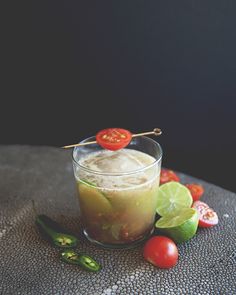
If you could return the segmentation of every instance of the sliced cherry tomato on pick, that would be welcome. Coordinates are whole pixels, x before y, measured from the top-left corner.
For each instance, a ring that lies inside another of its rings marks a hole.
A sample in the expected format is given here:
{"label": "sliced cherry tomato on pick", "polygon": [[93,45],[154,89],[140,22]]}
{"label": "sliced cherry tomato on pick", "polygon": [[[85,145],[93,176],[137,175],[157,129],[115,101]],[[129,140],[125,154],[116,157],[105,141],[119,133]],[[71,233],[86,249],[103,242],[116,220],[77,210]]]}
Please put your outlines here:
{"label": "sliced cherry tomato on pick", "polygon": [[99,145],[106,149],[114,151],[126,147],[130,142],[132,138],[132,136],[131,132],[125,129],[117,128],[107,128],[109,129],[104,129],[100,131],[96,134],[96,140]]}
{"label": "sliced cherry tomato on pick", "polygon": [[144,247],[143,254],[144,257],[147,261],[160,268],[170,268],[176,265],[176,264],[178,260],[178,250],[174,242],[170,239],[164,236],[154,236],[147,241]]}
{"label": "sliced cherry tomato on pick", "polygon": [[165,169],[161,169],[160,180],[160,184],[163,184],[168,182],[173,181],[179,182],[180,180],[179,178],[174,171]]}
{"label": "sliced cherry tomato on pick", "polygon": [[204,193],[204,189],[201,185],[195,184],[186,184],[185,186],[190,190],[193,200],[193,201],[197,201],[203,194]]}
{"label": "sliced cherry tomato on pick", "polygon": [[194,208],[198,211],[199,217],[199,227],[211,227],[217,224],[218,224],[218,217],[216,212],[205,203],[200,201],[195,201],[192,206]]}

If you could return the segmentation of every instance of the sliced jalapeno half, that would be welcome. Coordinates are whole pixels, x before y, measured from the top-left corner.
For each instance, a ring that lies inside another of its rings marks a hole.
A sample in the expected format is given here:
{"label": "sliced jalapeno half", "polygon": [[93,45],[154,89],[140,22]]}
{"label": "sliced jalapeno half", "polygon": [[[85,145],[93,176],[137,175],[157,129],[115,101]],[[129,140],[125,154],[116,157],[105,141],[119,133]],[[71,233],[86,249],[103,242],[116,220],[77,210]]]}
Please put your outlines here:
{"label": "sliced jalapeno half", "polygon": [[60,258],[65,262],[71,264],[75,264],[80,266],[84,269],[88,271],[96,272],[100,270],[101,269],[101,265],[92,258],[89,256],[85,254],[75,252],[74,250],[68,250],[65,250],[60,253]]}
{"label": "sliced jalapeno half", "polygon": [[36,223],[40,230],[47,239],[54,245],[61,248],[69,248],[76,247],[78,244],[78,239],[74,236],[70,234],[57,223],[47,216],[45,215],[38,215],[36,219]]}

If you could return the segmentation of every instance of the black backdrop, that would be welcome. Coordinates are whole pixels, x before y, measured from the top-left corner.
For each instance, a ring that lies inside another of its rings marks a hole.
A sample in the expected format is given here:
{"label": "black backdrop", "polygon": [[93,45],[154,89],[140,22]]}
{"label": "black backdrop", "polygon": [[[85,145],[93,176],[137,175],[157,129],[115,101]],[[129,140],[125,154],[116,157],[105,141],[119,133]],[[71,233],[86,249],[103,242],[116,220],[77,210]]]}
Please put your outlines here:
{"label": "black backdrop", "polygon": [[118,126],[137,132],[159,127],[163,129],[163,135],[159,140],[164,150],[164,165],[210,181],[229,189],[236,191],[234,167],[236,143],[235,133],[236,121],[235,115],[236,101],[236,32],[236,1],[205,0],[125,1],[49,1],[19,2],[11,5],[6,20],[2,71],[4,75],[1,114],[1,144],[61,145],[76,142],[95,133],[102,128]]}

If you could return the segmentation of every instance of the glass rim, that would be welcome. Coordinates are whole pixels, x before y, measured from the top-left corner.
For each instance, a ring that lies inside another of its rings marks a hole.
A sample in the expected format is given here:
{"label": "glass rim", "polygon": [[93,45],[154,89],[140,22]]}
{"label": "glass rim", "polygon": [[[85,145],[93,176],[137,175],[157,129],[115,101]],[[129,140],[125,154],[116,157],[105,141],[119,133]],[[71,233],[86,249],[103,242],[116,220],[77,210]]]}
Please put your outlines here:
{"label": "glass rim", "polygon": [[[151,142],[153,144],[159,149],[160,153],[160,154],[157,158],[156,157],[154,162],[144,167],[134,170],[127,172],[103,172],[91,169],[82,165],[75,159],[74,155],[75,151],[79,149],[81,147],[74,147],[72,151],[72,159],[74,163],[87,172],[98,175],[111,176],[122,176],[134,174],[142,172],[154,166],[160,162],[162,158],[163,152],[160,144],[154,140],[146,136],[142,136],[139,138],[144,138]],[[91,140],[95,138],[95,136],[93,136],[85,139],[78,143],[83,143],[89,140]]]}

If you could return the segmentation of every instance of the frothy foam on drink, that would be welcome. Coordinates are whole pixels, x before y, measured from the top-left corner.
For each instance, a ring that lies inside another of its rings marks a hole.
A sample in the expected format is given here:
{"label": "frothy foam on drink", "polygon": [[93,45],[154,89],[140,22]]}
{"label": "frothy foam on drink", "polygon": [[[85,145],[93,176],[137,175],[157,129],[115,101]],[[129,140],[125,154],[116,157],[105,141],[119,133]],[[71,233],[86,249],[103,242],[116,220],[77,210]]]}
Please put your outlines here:
{"label": "frothy foam on drink", "polygon": [[131,172],[142,168],[153,163],[155,160],[154,158],[142,152],[134,150],[128,149],[123,149],[115,152],[107,150],[100,151],[96,152],[90,154],[79,162],[81,165],[94,171],[106,173],[116,173]]}
{"label": "frothy foam on drink", "polygon": [[[124,149],[113,152],[115,151],[104,150],[92,153],[86,156],[79,161],[80,165],[91,170],[102,173],[110,173],[114,174],[135,172],[150,165],[155,162],[155,158],[145,153],[136,150],[128,149]],[[81,169],[76,173],[79,180],[86,181],[103,188],[112,189],[118,190],[146,184],[153,180],[154,178],[157,179],[158,172],[155,164],[154,166],[141,172],[136,173],[128,175],[119,176],[111,175],[104,175],[94,174],[87,171]]]}

